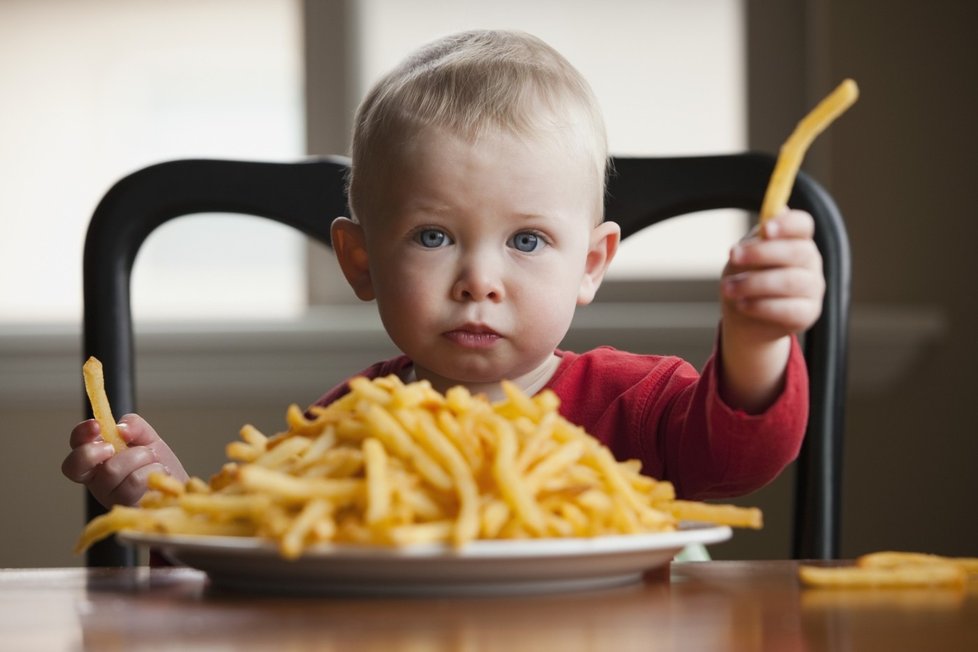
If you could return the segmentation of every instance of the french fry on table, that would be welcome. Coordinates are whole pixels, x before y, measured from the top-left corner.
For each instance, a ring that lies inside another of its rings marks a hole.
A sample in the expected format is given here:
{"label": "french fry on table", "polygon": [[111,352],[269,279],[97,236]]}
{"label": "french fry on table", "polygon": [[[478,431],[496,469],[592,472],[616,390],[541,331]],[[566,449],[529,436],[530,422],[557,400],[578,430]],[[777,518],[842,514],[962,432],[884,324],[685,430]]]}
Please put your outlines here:
{"label": "french fry on table", "polygon": [[881,551],[867,554],[856,559],[855,565],[835,567],[818,567],[803,565],[799,567],[799,576],[803,584],[814,587],[831,588],[899,588],[922,587],[963,587],[971,576],[978,577],[978,558],[960,557],[950,557],[914,552]]}
{"label": "french fry on table", "polygon": [[960,568],[951,564],[916,564],[910,565],[881,568],[853,566],[831,567],[819,567],[803,565],[799,569],[800,579],[806,586],[842,588],[900,588],[942,586],[963,586],[967,574]]}
{"label": "french fry on table", "polygon": [[978,576],[978,558],[972,557],[952,557],[916,552],[880,551],[861,556],[857,560],[857,565],[861,567],[874,568],[891,568],[901,566],[924,565],[939,563],[945,563],[957,566],[964,570],[969,575]]}

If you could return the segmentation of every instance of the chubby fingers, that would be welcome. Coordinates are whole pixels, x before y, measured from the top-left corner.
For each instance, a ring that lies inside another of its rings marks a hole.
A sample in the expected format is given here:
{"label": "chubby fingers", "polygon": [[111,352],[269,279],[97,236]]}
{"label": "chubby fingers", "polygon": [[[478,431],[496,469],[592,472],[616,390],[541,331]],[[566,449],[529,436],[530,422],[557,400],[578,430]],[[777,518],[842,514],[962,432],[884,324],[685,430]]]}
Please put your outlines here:
{"label": "chubby fingers", "polygon": [[814,220],[808,212],[799,210],[785,210],[760,225],[757,231],[760,236],[766,239],[791,238],[811,239],[815,231],[815,225]]}
{"label": "chubby fingers", "polygon": [[62,473],[71,480],[86,485],[93,495],[106,507],[116,504],[133,505],[140,499],[146,490],[148,476],[154,472],[170,473],[182,481],[186,481],[186,474],[179,461],[150,424],[137,414],[127,414],[121,418],[117,426],[120,434],[127,444],[127,448],[116,453],[110,444],[102,440],[98,423],[92,419],[80,423],[70,432],[69,443],[72,449],[63,461]]}
{"label": "chubby fingers", "polygon": [[[117,424],[119,433],[128,445],[133,446],[149,445],[160,438],[152,426],[137,414],[127,414],[121,418]],[[96,419],[88,419],[77,424],[72,430],[69,436],[69,446],[73,449],[94,443],[105,443],[101,436],[101,429]]]}
{"label": "chubby fingers", "polygon": [[785,211],[768,221],[731,248],[730,257],[723,274],[721,292],[727,317],[738,315],[753,322],[765,322],[778,333],[798,332],[807,329],[819,317],[825,286],[821,256],[813,240],[814,222],[810,215],[803,211]]}
{"label": "chubby fingers", "polygon": [[97,466],[85,482],[90,492],[106,507],[116,504],[133,505],[145,494],[149,474],[155,472],[166,472],[164,465],[160,463],[154,450],[145,446],[134,446],[119,452]]}
{"label": "chubby fingers", "polygon": [[731,248],[725,276],[746,270],[776,267],[798,267],[807,268],[820,274],[822,263],[821,256],[812,238],[814,234],[814,219],[805,211],[785,211],[762,225],[757,226],[743,239]]}
{"label": "chubby fingers", "polygon": [[796,297],[764,297],[762,298],[751,298],[739,300],[732,304],[732,308],[736,313],[756,322],[762,322],[775,329],[778,335],[802,332],[808,329],[818,318],[821,312],[821,303],[813,299]]}
{"label": "chubby fingers", "polygon": [[[69,444],[71,451],[62,463],[62,473],[71,480],[81,483],[87,483],[98,466],[113,457],[115,450],[111,444],[102,439],[100,424],[94,419],[88,419],[77,424],[69,434]],[[136,415],[126,415],[118,425],[119,432],[128,445],[151,442],[155,432],[146,422]]]}
{"label": "chubby fingers", "polygon": [[62,464],[62,473],[72,481],[84,484],[90,480],[97,467],[113,456],[114,452],[112,445],[102,439],[98,422],[92,418],[77,424],[69,434],[69,444],[71,451],[65,458]]}
{"label": "chubby fingers", "polygon": [[100,465],[113,456],[114,450],[111,444],[99,440],[74,446],[71,451],[65,458],[62,464],[62,473],[69,479],[75,482],[83,484],[87,483]]}
{"label": "chubby fingers", "polygon": [[755,323],[763,322],[773,335],[782,335],[807,330],[818,318],[821,312],[824,289],[824,279],[821,274],[805,268],[769,268],[767,269],[746,271],[724,277],[721,287],[725,318],[739,316]]}
{"label": "chubby fingers", "polygon": [[127,414],[121,418],[118,426],[120,433],[131,447],[144,446],[152,450],[156,460],[162,465],[165,472],[184,483],[189,477],[178,458],[150,424],[137,414]]}
{"label": "chubby fingers", "polygon": [[142,446],[153,445],[161,439],[156,431],[147,421],[137,414],[131,413],[125,415],[119,419],[117,426],[120,434],[129,446]]}
{"label": "chubby fingers", "polygon": [[101,442],[100,431],[100,427],[95,419],[88,419],[77,424],[70,433],[69,438],[69,444],[70,448],[75,449],[81,446],[92,443],[97,441]]}
{"label": "chubby fingers", "polygon": [[769,298],[787,298],[796,297],[800,298],[821,299],[824,292],[824,278],[807,267],[769,267],[728,274],[723,280],[721,286],[724,299],[737,301],[746,299]]}

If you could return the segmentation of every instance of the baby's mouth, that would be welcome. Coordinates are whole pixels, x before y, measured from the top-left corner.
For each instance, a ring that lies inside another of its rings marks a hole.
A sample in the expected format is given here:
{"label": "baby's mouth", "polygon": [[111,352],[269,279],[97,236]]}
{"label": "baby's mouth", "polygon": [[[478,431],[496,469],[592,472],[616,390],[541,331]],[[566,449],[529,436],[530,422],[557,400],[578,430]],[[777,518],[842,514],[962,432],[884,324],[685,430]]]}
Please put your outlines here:
{"label": "baby's mouth", "polygon": [[479,324],[466,324],[453,330],[447,331],[443,334],[447,339],[460,346],[467,348],[485,348],[490,347],[503,337],[491,328],[487,326]]}

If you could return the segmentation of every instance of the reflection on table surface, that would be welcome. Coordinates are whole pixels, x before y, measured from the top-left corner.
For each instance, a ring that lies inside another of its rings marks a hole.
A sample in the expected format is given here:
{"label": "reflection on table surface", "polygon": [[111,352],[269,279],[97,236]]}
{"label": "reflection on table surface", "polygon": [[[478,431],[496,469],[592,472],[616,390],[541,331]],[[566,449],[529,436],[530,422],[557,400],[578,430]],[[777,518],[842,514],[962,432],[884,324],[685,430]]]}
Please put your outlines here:
{"label": "reflection on table surface", "polygon": [[477,598],[359,598],[240,594],[212,590],[203,574],[189,569],[45,569],[0,571],[0,649],[23,650],[257,649],[378,650],[505,650],[714,650],[928,649],[939,650],[978,649],[978,592],[974,590],[805,591],[797,583],[795,561],[765,562],[712,562],[673,564],[671,571],[647,576],[644,582],[609,590],[548,595]]}

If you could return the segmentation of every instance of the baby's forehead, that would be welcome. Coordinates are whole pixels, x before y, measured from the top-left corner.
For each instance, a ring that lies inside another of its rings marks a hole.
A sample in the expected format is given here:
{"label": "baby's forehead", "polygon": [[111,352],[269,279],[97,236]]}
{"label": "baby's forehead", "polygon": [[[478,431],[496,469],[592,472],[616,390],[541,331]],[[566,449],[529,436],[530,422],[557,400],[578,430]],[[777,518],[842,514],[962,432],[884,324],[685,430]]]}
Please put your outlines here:
{"label": "baby's forehead", "polygon": [[570,167],[585,166],[603,184],[607,163],[607,156],[604,150],[596,145],[586,125],[556,118],[543,120],[539,125],[518,128],[489,125],[476,131],[463,132],[451,126],[435,124],[406,125],[394,135],[375,140],[370,150],[354,161],[354,173],[363,179],[366,175],[383,176],[385,171],[402,171],[443,156],[448,156],[463,160],[493,161],[498,172],[505,173],[516,163],[532,161],[543,171],[552,170],[557,173]]}
{"label": "baby's forehead", "polygon": [[581,216],[580,225],[586,229],[601,222],[603,214],[603,170],[599,171],[585,152],[574,153],[569,147],[553,147],[554,143],[528,143],[524,151],[521,143],[483,149],[484,142],[453,137],[447,142],[428,134],[416,140],[412,146],[392,149],[389,156],[379,157],[383,164],[371,169],[359,169],[359,200],[354,208],[361,223],[388,223],[396,216],[410,222],[419,215],[455,221],[465,218],[506,220],[513,224],[562,222],[572,226],[578,222],[570,216]]}
{"label": "baby's forehead", "polygon": [[485,125],[480,129],[462,130],[455,126],[407,119],[395,129],[388,129],[382,138],[375,138],[354,157],[351,188],[351,204],[359,220],[384,212],[382,206],[425,200],[416,184],[428,187],[422,191],[437,195],[439,186],[445,185],[445,192],[474,185],[493,187],[497,195],[509,193],[504,181],[509,180],[511,188],[529,183],[549,186],[554,179],[575,179],[575,184],[567,188],[568,194],[586,191],[585,195],[578,195],[598,216],[594,221],[601,222],[607,156],[594,139],[586,120],[573,121],[566,116],[543,115],[539,121],[518,126]]}

